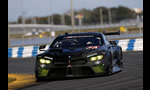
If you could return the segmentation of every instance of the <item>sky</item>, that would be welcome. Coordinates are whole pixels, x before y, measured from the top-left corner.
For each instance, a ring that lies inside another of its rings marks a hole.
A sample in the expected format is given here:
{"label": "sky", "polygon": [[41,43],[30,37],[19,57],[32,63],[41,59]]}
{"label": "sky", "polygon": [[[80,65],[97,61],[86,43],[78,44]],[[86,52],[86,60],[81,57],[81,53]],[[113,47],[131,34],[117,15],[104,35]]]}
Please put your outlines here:
{"label": "sky", "polygon": [[[16,21],[23,12],[25,17],[36,16],[45,16],[50,15],[56,13],[61,14],[66,12],[70,10],[70,0],[8,0],[8,21]],[[83,8],[92,10],[93,9],[100,6],[104,6],[109,8],[114,7],[118,7],[119,5],[128,7],[129,8],[139,8],[143,10],[143,0],[73,0],[73,8],[76,10],[84,9]]]}

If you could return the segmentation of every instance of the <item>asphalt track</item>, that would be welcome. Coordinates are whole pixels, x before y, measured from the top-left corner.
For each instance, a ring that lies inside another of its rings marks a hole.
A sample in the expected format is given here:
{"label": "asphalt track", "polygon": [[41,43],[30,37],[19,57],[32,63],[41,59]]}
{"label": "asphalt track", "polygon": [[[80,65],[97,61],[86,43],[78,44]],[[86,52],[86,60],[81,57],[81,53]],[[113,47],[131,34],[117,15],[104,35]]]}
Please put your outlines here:
{"label": "asphalt track", "polygon": [[[114,74],[110,76],[89,77],[83,78],[72,78],[56,80],[51,80],[53,81],[48,80],[43,82],[39,82],[38,84],[30,86],[20,89],[18,90],[143,90],[143,52],[134,52],[130,51],[132,52],[125,52],[123,53],[124,57],[123,60],[124,64],[124,68],[122,72],[119,72]],[[25,59],[20,58],[14,59],[8,58],[8,73],[19,73],[34,74],[34,70],[35,58],[23,58]]]}

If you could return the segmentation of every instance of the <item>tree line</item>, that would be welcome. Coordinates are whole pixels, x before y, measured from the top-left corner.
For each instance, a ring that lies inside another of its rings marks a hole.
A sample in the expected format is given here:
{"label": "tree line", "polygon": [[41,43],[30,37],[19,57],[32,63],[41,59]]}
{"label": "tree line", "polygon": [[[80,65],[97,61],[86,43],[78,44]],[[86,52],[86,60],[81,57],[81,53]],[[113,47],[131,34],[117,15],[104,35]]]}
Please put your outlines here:
{"label": "tree line", "polygon": [[[130,19],[136,19],[137,15],[142,15],[143,13],[144,12],[138,13],[137,13],[129,8],[128,8],[124,6],[120,6],[116,7],[109,8],[105,7],[98,7],[91,10],[86,9],[82,9],[77,11],[76,9],[74,12],[75,17],[78,14],[82,14],[84,16],[82,20],[82,22],[84,25],[95,24],[100,24],[101,22],[100,23],[101,18],[100,17],[102,13],[103,18],[103,23],[109,23],[109,14],[108,10],[110,9],[111,15],[111,22],[114,23],[120,22],[121,20]],[[52,24],[52,23],[56,25],[60,25],[62,24],[67,25],[71,25],[71,17],[70,13],[65,13],[67,14],[54,14],[50,16],[41,17],[37,17],[27,18],[25,19],[24,23],[29,24],[34,24],[32,23],[41,24]],[[23,18],[20,16],[17,21],[18,24],[21,24],[23,22]],[[75,18],[75,24],[78,25],[78,20],[79,19]],[[101,14],[100,12],[100,10],[101,8],[102,12]]]}

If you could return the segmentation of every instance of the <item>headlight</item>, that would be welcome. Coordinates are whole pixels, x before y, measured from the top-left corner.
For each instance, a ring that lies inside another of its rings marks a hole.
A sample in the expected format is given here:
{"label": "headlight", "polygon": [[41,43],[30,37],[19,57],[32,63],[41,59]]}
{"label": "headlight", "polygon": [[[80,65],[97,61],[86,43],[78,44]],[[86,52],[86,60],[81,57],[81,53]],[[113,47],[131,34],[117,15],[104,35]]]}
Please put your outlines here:
{"label": "headlight", "polygon": [[46,64],[50,64],[52,62],[50,60],[46,60]]}
{"label": "headlight", "polygon": [[103,55],[97,55],[99,56],[92,57],[91,56],[90,61],[94,61],[101,60],[103,57]]}
{"label": "headlight", "polygon": [[39,60],[41,64],[50,64],[52,62],[49,60],[41,59]]}
{"label": "headlight", "polygon": [[40,59],[40,63],[44,64],[45,62],[46,64],[46,60],[42,59]]}
{"label": "headlight", "polygon": [[96,61],[97,59],[97,57],[91,57],[90,60],[92,61]]}
{"label": "headlight", "polygon": [[98,58],[96,59],[101,60],[103,57],[103,55],[100,55],[96,57]]}

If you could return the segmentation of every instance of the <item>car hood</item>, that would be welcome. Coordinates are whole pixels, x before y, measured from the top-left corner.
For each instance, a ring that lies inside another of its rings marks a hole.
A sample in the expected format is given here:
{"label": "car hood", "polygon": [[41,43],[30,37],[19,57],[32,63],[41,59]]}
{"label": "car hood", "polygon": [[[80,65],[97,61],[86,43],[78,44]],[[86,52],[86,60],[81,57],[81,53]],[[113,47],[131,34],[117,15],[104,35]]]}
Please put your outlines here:
{"label": "car hood", "polygon": [[47,56],[55,58],[73,58],[71,59],[76,58],[82,58],[87,57],[87,55],[98,52],[100,51],[97,49],[93,49],[79,48],[66,48],[64,49],[50,49],[44,53],[43,52],[43,56]]}

